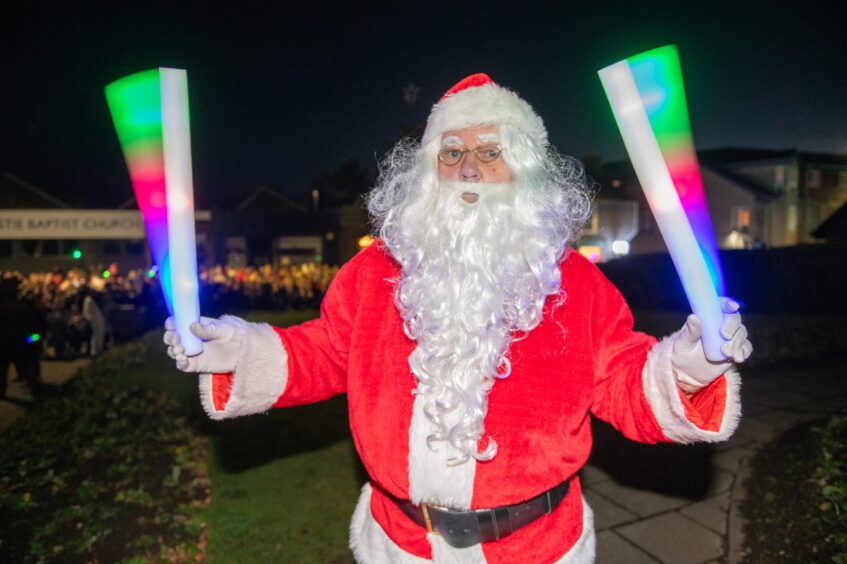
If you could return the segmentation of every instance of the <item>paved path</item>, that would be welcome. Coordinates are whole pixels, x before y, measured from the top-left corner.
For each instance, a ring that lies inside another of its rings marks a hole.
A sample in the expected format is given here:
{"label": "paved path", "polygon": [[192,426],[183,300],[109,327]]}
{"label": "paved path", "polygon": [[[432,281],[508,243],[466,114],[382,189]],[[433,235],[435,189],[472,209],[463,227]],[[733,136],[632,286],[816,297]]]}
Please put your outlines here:
{"label": "paved path", "polygon": [[742,555],[743,531],[739,505],[745,494],[744,483],[749,476],[749,461],[757,449],[780,432],[803,420],[816,419],[839,408],[847,408],[847,376],[844,372],[846,357],[803,366],[784,364],[771,368],[742,370],[742,407],[744,413],[740,427],[730,441],[716,445],[635,445],[617,437],[615,432],[601,425],[597,428],[595,449],[589,464],[582,473],[587,498],[595,513],[595,525],[598,533],[597,564],[686,563],[740,562]]}
{"label": "paved path", "polygon": [[[27,407],[32,401],[32,397],[28,389],[17,379],[14,367],[10,368],[8,387],[5,398],[0,398],[0,434],[9,428],[18,418],[24,414]],[[81,358],[74,360],[64,361],[42,360],[41,365],[42,373],[41,378],[44,383],[51,386],[60,386],[72,377],[81,368],[90,364],[90,358]]]}

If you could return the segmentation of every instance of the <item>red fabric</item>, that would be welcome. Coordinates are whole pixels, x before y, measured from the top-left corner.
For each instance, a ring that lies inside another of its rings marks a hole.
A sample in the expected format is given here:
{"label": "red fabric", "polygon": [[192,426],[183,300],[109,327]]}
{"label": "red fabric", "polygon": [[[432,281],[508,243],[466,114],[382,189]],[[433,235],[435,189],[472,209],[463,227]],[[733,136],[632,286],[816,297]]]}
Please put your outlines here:
{"label": "red fabric", "polygon": [[213,374],[211,378],[211,394],[213,405],[216,410],[223,410],[230,397],[233,377],[231,373],[224,374]]}
{"label": "red fabric", "polygon": [[[654,337],[632,331],[632,316],[622,296],[594,265],[574,251],[562,263],[562,294],[547,301],[542,323],[528,335],[518,335],[510,348],[511,376],[496,383],[490,394],[484,432],[499,443],[498,454],[489,462],[477,463],[471,507],[484,509],[528,500],[568,478],[574,479],[571,491],[558,510],[503,540],[482,546],[488,562],[543,562],[558,559],[576,542],[582,531],[581,489],[576,474],[586,461],[592,448],[590,413],[609,422],[630,439],[650,443],[668,440],[658,425],[643,391],[642,372],[647,353],[655,343]],[[343,267],[333,281],[321,307],[321,318],[296,327],[276,330],[288,354],[288,382],[284,393],[273,406],[280,407],[315,402],[345,391],[348,395],[349,417],[354,443],[373,484],[371,514],[395,543],[411,554],[430,558],[430,549],[422,530],[397,509],[386,494],[402,499],[409,499],[409,434],[415,382],[407,361],[416,344],[406,337],[394,301],[394,281],[400,276],[399,268],[379,242],[361,252]],[[693,412],[710,421],[719,419],[720,384],[692,402]],[[716,413],[706,417],[711,405]]]}
{"label": "red fabric", "polygon": [[[641,371],[648,351],[656,339],[632,330],[632,318],[622,297],[593,264],[574,252],[562,264],[564,300],[548,299],[543,322],[532,332],[513,342],[510,352],[513,370],[510,378],[497,382],[490,395],[485,433],[498,441],[499,451],[492,461],[477,464],[472,506],[480,509],[524,501],[576,474],[586,461],[591,449],[590,412],[609,421],[629,438],[646,442],[667,441],[651,412],[641,384]],[[274,405],[280,407],[317,401],[347,391],[352,433],[358,452],[374,484],[374,492],[385,491],[398,498],[408,499],[409,428],[415,383],[407,359],[416,344],[405,337],[393,299],[394,284],[400,269],[379,243],[363,251],[339,271],[324,300],[320,319],[278,332],[289,355],[287,390]],[[582,510],[578,484],[554,518],[545,518],[505,540],[482,547],[490,561],[541,561],[562,555],[581,534]],[[371,506],[375,518],[397,544],[410,553],[424,556],[428,553],[421,532],[376,492]]]}
{"label": "red fabric", "polygon": [[679,390],[686,417],[689,421],[701,429],[714,432],[720,431],[727,399],[726,377],[722,376],[688,398],[684,391]]}
{"label": "red fabric", "polygon": [[372,488],[370,508],[375,520],[380,523],[388,535],[397,545],[401,546],[408,552],[421,558],[432,559],[432,550],[427,538],[426,530],[413,521],[399,509],[395,501],[377,484],[373,484]]}
{"label": "red fabric", "polygon": [[486,73],[476,73],[463,79],[457,83],[448,90],[445,93],[439,100],[439,102],[450,96],[468,88],[476,87],[491,83],[495,83]]}

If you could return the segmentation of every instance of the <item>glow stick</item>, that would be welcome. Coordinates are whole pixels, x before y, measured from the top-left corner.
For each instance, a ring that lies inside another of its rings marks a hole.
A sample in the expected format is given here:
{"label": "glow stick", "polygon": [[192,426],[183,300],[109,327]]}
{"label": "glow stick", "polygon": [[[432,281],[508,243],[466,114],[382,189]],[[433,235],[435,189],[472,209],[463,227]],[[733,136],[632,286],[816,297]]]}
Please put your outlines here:
{"label": "glow stick", "polygon": [[692,135],[678,51],[675,45],[668,45],[642,53],[627,59],[653,131],[683,207],[703,253],[713,282],[719,295],[726,295],[717,244],[707,206],[704,188]]}
{"label": "glow stick", "polygon": [[133,74],[106,86],[106,96],[130,175],[154,260],[159,267],[163,290],[169,309],[174,315],[177,332],[188,355],[196,355],[202,351],[202,342],[190,332],[189,325],[199,320],[199,304],[193,210],[193,185],[191,166],[187,77],[184,70],[163,68]]}
{"label": "glow stick", "polygon": [[725,360],[720,348],[724,341],[719,332],[722,315],[716,288],[712,280],[706,261],[683,208],[656,137],[653,133],[642,96],[639,92],[628,61],[624,60],[600,70],[599,74],[635,170],[669,251],[693,311],[702,320],[703,326],[702,340],[706,357],[714,361]]}
{"label": "glow stick", "polygon": [[186,70],[160,68],[160,80],[162,107],[163,139],[168,227],[170,278],[173,298],[175,325],[187,355],[192,356],[202,352],[202,341],[191,333],[188,326],[200,320],[199,296],[194,218],[193,184],[190,137],[190,121],[187,76]]}

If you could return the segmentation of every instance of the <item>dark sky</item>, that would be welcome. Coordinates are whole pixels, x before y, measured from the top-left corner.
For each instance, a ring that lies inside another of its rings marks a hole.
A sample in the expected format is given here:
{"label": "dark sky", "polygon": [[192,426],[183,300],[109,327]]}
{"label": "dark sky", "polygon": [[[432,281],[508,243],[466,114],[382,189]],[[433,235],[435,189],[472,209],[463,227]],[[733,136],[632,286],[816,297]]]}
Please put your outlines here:
{"label": "dark sky", "polygon": [[[228,8],[212,8],[212,1],[177,6],[152,2],[66,3],[51,8],[47,2],[3,1],[0,21],[0,168],[77,205],[112,206],[133,195],[103,95],[104,85],[125,75],[161,65],[188,69],[192,113],[192,144],[198,202],[207,205],[261,184],[271,184],[291,194],[305,193],[311,179],[348,159],[358,159],[371,168],[408,124],[422,124],[431,106],[449,86],[468,74],[481,71],[522,94],[546,121],[552,142],[566,153],[581,157],[589,150],[607,160],[624,158],[624,149],[595,71],[635,53],[671,42],[679,45],[697,147],[740,146],[847,153],[847,34],[833,2],[605,2],[506,3],[458,0],[447,3],[301,3],[227,2]],[[403,104],[403,88],[411,82],[421,88],[417,105],[410,109]]]}

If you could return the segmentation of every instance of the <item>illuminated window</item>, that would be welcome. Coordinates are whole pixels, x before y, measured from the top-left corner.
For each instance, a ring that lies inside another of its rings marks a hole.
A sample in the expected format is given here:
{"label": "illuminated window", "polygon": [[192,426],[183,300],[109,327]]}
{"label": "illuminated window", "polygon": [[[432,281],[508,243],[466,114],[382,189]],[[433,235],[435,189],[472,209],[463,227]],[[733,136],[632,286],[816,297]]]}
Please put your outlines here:
{"label": "illuminated window", "polygon": [[734,231],[745,232],[749,230],[750,224],[750,211],[748,207],[732,207],[732,213],[731,224]]}
{"label": "illuminated window", "polygon": [[797,230],[798,222],[798,209],[796,204],[792,204],[788,206],[787,215],[787,229],[792,232],[794,232]]}
{"label": "illuminated window", "polygon": [[620,188],[621,186],[621,181],[618,179],[613,179],[611,182],[611,186],[614,188]]}
{"label": "illuminated window", "polygon": [[580,254],[588,258],[591,262],[596,263],[602,260],[603,251],[601,247],[596,245],[580,245],[578,250]]}
{"label": "illuminated window", "polygon": [[808,169],[806,172],[806,186],[809,188],[819,188],[821,184],[821,171],[818,169]]}

